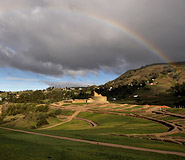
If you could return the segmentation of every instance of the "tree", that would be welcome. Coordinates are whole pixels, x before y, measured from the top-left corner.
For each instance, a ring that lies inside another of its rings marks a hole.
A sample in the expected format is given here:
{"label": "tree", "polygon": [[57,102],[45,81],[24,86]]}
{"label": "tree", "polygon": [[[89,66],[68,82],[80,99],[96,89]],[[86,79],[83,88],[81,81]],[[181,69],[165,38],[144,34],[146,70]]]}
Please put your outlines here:
{"label": "tree", "polygon": [[177,83],[175,86],[171,87],[170,92],[175,95],[178,96],[185,96],[185,82],[184,82],[181,84]]}

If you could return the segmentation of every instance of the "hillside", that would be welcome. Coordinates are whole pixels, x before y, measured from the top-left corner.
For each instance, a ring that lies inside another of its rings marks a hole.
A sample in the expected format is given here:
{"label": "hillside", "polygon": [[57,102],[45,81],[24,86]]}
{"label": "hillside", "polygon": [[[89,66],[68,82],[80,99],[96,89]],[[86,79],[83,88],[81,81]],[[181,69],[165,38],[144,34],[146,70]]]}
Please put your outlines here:
{"label": "hillside", "polygon": [[[126,97],[132,97],[132,99],[134,95],[136,95],[140,98],[144,98],[144,99],[153,97],[158,97],[162,95],[168,96],[172,96],[170,92],[169,93],[169,89],[177,84],[182,84],[185,80],[185,62],[177,62],[179,63],[167,64],[154,64],[145,66],[138,69],[132,70],[130,70],[123,74],[119,77],[114,80],[107,83],[101,86],[98,92],[103,94],[106,95],[111,98],[115,97],[118,99],[123,99]],[[175,99],[174,102],[176,101]]]}
{"label": "hillside", "polygon": [[139,82],[144,81],[147,83],[155,83],[158,88],[162,91],[165,89],[169,89],[172,86],[177,83],[181,83],[185,82],[185,62],[180,62],[171,65],[167,64],[156,64],[150,65],[133,70],[130,70],[123,74],[119,77],[116,79],[105,84],[106,87],[111,87],[115,88],[119,86],[128,85],[135,81]]}

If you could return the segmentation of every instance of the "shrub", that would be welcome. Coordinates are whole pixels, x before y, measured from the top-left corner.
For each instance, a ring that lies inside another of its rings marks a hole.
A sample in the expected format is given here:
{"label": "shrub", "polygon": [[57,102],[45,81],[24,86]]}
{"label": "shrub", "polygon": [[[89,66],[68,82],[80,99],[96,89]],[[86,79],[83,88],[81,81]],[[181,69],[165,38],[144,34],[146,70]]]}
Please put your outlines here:
{"label": "shrub", "polygon": [[59,115],[63,112],[62,111],[61,109],[57,109],[55,112],[55,115]]}
{"label": "shrub", "polygon": [[185,82],[181,83],[183,84],[179,84],[179,83],[172,87],[171,87],[169,91],[173,94],[179,96],[180,95],[181,96],[185,96]]}
{"label": "shrub", "polygon": [[3,106],[2,109],[2,116],[8,116],[20,114],[25,114],[32,110],[33,110],[33,109],[35,105],[33,104],[23,104],[17,103],[19,104],[8,104]]}
{"label": "shrub", "polygon": [[47,120],[43,117],[41,118],[40,119],[37,123],[36,126],[38,127],[49,124]]}
{"label": "shrub", "polygon": [[36,108],[36,112],[48,112],[49,108],[49,106],[47,105],[41,105]]}

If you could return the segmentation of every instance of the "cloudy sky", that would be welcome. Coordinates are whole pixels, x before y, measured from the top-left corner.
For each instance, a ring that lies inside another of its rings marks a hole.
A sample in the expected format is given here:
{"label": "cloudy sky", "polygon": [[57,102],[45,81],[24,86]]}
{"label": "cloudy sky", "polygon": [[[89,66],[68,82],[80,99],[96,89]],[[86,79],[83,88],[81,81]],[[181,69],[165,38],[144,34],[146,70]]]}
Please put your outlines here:
{"label": "cloudy sky", "polygon": [[83,86],[95,84],[102,84],[115,78],[129,69],[136,68],[147,64],[174,61],[185,61],[185,0],[179,0],[104,0],[23,0],[0,0],[0,90],[11,90],[40,89],[55,85],[63,87],[68,86]]}

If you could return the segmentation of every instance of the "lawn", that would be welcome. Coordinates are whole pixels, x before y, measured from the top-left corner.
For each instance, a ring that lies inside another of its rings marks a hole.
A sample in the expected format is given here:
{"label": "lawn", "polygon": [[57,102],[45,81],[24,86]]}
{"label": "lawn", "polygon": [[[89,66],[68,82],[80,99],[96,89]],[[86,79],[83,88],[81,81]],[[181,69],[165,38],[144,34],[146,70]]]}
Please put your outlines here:
{"label": "lawn", "polygon": [[12,132],[14,131],[8,131],[0,129],[0,152],[1,160],[50,160],[48,159],[57,160],[95,160],[93,159],[100,160],[167,160],[165,159],[172,160],[182,160],[185,158],[179,156],[159,154],[158,153],[146,152],[131,150],[117,148],[107,147],[102,146],[83,143],[57,139],[46,137],[35,135],[30,135],[22,133]]}
{"label": "lawn", "polygon": [[134,133],[140,133],[161,132],[167,129],[163,126],[157,123],[150,121],[142,119],[124,116],[113,115],[105,114],[99,114],[82,112],[78,115],[83,118],[89,119],[99,124],[99,126],[97,127],[92,128],[89,124],[83,121],[77,120],[72,120],[72,121],[62,125],[46,130],[40,130],[35,132],[39,132],[54,135],[70,137],[89,140],[94,141],[98,141],[111,143],[127,145],[148,148],[165,150],[174,151],[178,151],[185,152],[185,147],[177,144],[170,143],[152,140],[141,139],[137,138],[131,138],[122,136],[118,136],[110,135],[110,133],[119,133],[123,134]]}
{"label": "lawn", "polygon": [[91,120],[97,123],[99,126],[95,128],[92,128],[90,132],[101,133],[112,133],[127,134],[131,134],[140,133],[138,134],[147,133],[154,133],[163,132],[167,131],[167,128],[160,124],[147,120],[139,118],[132,117],[126,116],[117,115],[107,114],[101,114],[93,113],[81,112],[78,116],[82,118],[90,119]]}
{"label": "lawn", "polygon": [[74,112],[75,111],[67,110],[62,110],[61,113],[61,115],[70,116],[72,116]]}

